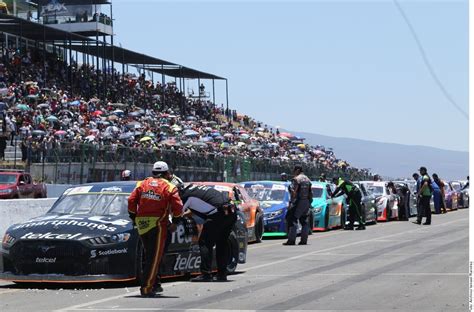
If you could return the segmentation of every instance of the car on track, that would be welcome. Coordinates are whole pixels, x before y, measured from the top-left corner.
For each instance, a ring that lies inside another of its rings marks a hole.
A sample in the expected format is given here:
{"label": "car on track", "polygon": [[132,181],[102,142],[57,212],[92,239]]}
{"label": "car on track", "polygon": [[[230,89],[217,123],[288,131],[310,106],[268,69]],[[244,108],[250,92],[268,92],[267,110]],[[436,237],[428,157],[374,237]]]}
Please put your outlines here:
{"label": "car on track", "polygon": [[263,237],[287,237],[287,229],[286,216],[289,204],[290,196],[288,188],[290,183],[289,182],[267,181],[253,181],[251,182],[243,182],[240,184],[246,191],[250,197],[258,201],[259,201],[261,209],[263,209],[264,232]]}
{"label": "car on track", "polygon": [[445,198],[446,208],[452,210],[457,210],[458,208],[458,194],[455,189],[451,186],[451,184],[446,182],[444,188],[445,186]]}
{"label": "car on track", "polygon": [[0,199],[7,199],[30,198],[47,198],[47,190],[45,184],[39,183],[34,182],[30,174],[26,172],[20,171],[0,171]]}
{"label": "car on track", "polygon": [[264,213],[258,201],[250,197],[244,187],[240,184],[224,182],[191,182],[189,183],[200,185],[206,185],[211,186],[220,191],[228,193],[231,200],[237,203],[237,206],[244,216],[248,234],[248,242],[261,242],[264,234]]}
{"label": "car on track", "polygon": [[[375,195],[368,191],[364,185],[360,183],[356,182],[353,183],[360,189],[360,190],[362,194],[361,204],[362,212],[364,213],[363,217],[366,224],[373,223],[373,224],[377,223],[377,207],[375,203]],[[348,215],[348,213],[345,214]]]}
{"label": "car on track", "polygon": [[[0,252],[0,279],[18,282],[84,282],[129,281],[140,279],[142,273],[143,249],[137,232],[128,216],[128,197],[138,183],[133,181],[86,184],[69,188],[62,194],[45,215],[9,227],[4,235]],[[200,230],[192,218],[182,218],[171,238],[168,250],[163,258],[160,270],[163,277],[198,273],[200,269],[200,255],[198,241]],[[228,267],[229,272],[235,271],[237,264],[246,262],[247,236],[243,213],[238,212],[238,219],[228,240],[231,252]]]}
{"label": "car on track", "polygon": [[364,185],[369,191],[375,195],[375,201],[377,208],[377,221],[387,221],[398,218],[398,203],[400,199],[398,195],[392,193],[387,187],[387,182],[377,181],[361,181],[360,183]]}
{"label": "car on track", "polygon": [[324,182],[313,181],[312,184],[313,199],[312,204],[312,210],[314,223],[313,224],[313,231],[324,231],[341,227],[345,224],[346,216],[346,211],[345,196],[340,196],[335,198],[331,198],[331,193],[335,190],[335,186],[332,184]]}
{"label": "car on track", "polygon": [[463,186],[461,182],[457,181],[450,181],[449,183],[454,191],[456,192],[457,202],[458,208],[462,208],[466,207],[466,206],[464,202],[464,198],[462,190]]}
{"label": "car on track", "polygon": [[[405,205],[408,205],[408,209],[409,215],[408,217],[413,217],[417,215],[417,209],[416,202],[417,204],[416,191],[416,182],[414,181],[393,181],[398,192],[404,187],[408,188],[409,192],[407,195],[404,199],[400,198],[400,200],[405,200]],[[434,208],[434,203],[433,206]]]}

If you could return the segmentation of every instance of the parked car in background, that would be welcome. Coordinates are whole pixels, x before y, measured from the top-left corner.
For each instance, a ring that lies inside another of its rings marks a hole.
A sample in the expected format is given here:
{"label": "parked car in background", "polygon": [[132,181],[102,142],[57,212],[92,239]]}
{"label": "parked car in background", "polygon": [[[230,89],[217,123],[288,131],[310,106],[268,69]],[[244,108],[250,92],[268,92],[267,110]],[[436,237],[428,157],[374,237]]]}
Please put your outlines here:
{"label": "parked car in background", "polygon": [[39,183],[34,182],[30,174],[22,171],[0,171],[0,199],[8,199],[31,198],[47,198],[47,190],[45,184]]}
{"label": "parked car in background", "polygon": [[340,196],[332,199],[330,195],[335,189],[334,185],[324,182],[313,181],[312,184],[313,199],[312,203],[313,227],[313,231],[325,231],[330,229],[342,227],[345,223],[346,215],[346,205],[344,196]]}
{"label": "parked car in background", "polygon": [[452,210],[457,210],[458,208],[458,196],[457,192],[453,189],[450,183],[445,183],[445,198],[446,208]]}
{"label": "parked car in background", "polygon": [[408,205],[409,218],[412,217],[417,216],[417,203],[416,186],[416,182],[414,181],[394,181],[395,187],[398,189],[403,186],[405,186],[408,188],[409,192],[408,197],[404,199],[406,200],[405,204]]}
{"label": "parked car in background", "polygon": [[449,184],[450,184],[452,188],[456,193],[458,208],[462,208],[465,207],[464,201],[464,197],[462,195],[462,188],[463,186],[461,182],[457,181],[450,181]]}
{"label": "parked car in background", "polygon": [[220,191],[228,193],[230,199],[238,203],[237,207],[245,215],[245,222],[248,232],[248,242],[261,242],[264,232],[264,213],[258,201],[250,197],[248,193],[242,185],[234,183],[220,182],[190,182],[194,184],[211,186]]}
{"label": "parked car in background", "polygon": [[375,195],[368,191],[364,185],[358,182],[354,182],[354,183],[360,190],[362,194],[362,201],[361,199],[362,210],[364,214],[364,219],[366,224],[369,223],[377,223],[377,209]]}

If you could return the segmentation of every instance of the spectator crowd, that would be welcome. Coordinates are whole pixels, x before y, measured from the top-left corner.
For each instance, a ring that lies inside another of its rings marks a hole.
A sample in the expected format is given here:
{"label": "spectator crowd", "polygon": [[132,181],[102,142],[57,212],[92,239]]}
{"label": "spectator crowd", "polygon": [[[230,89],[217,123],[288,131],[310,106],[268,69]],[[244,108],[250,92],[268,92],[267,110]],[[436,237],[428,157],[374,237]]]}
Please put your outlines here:
{"label": "spectator crowd", "polygon": [[[306,144],[304,138],[272,128],[247,116],[214,104],[205,97],[187,97],[179,90],[174,82],[163,84],[147,80],[144,75],[106,73],[95,69],[93,65],[73,63],[69,65],[56,54],[31,50],[21,53],[14,49],[2,49],[1,53],[0,76],[0,108],[4,110],[10,144],[14,144],[17,139],[22,142],[23,160],[27,160],[26,148],[30,146],[34,150],[50,151],[61,147],[85,144],[99,147],[108,146],[112,149],[127,148],[149,151],[170,150],[196,152],[219,157],[234,156],[246,159],[267,159],[280,162],[291,161],[316,164],[327,170],[359,170],[351,167],[347,161],[338,158],[330,148]],[[199,92],[203,93],[205,86],[201,86]]]}

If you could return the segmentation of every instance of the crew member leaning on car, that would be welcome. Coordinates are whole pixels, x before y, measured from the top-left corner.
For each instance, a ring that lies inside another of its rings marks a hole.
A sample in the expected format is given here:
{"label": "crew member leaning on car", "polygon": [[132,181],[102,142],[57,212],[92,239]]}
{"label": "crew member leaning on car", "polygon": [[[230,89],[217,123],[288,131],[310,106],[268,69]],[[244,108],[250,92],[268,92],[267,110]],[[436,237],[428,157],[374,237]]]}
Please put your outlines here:
{"label": "crew member leaning on car", "polygon": [[169,228],[176,228],[177,219],[182,216],[183,205],[178,193],[178,189],[163,177],[168,174],[168,166],[165,162],[159,161],[154,164],[152,171],[153,176],[146,179],[139,183],[128,199],[128,209],[130,217],[137,227],[139,235],[145,251],[145,264],[143,270],[143,277],[140,290],[143,297],[151,297],[162,290],[158,274],[161,260],[164,251],[169,223],[169,214],[171,214],[173,219],[173,223]]}
{"label": "crew member leaning on car", "polygon": [[349,204],[349,225],[343,229],[352,230],[356,219],[356,217],[359,224],[356,230],[365,230],[365,223],[361,206],[362,195],[360,190],[351,181],[340,178],[334,178],[333,181],[337,186],[336,190],[335,190],[331,196],[331,198],[337,197],[343,194],[347,195],[347,200]]}
{"label": "crew member leaning on car", "polygon": [[[234,225],[237,219],[236,212],[236,208],[231,202],[228,196],[211,186],[189,184],[179,192],[184,204],[184,211],[190,213],[195,217],[197,223],[203,223],[203,228],[199,238],[201,261],[200,268],[202,274],[190,280],[194,282],[227,281],[227,266],[230,255],[228,239]],[[213,279],[212,274],[212,268],[213,248],[216,245],[217,276]]]}

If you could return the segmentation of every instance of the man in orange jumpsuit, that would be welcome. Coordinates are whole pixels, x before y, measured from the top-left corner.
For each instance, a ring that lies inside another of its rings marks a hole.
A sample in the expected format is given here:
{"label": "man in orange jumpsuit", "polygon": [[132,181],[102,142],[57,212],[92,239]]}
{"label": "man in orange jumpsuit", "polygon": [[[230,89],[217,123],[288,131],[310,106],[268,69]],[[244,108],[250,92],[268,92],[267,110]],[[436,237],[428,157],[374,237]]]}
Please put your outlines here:
{"label": "man in orange jumpsuit", "polygon": [[173,224],[169,226],[172,231],[178,218],[182,216],[183,205],[176,187],[164,178],[169,172],[168,166],[165,162],[159,161],[154,164],[152,172],[153,176],[146,179],[139,183],[128,199],[128,208],[129,214],[134,223],[137,227],[145,253],[145,264],[143,270],[143,277],[141,281],[141,293],[142,297],[152,297],[163,290],[160,283],[159,273],[159,269],[165,246],[168,231],[169,219],[169,213],[173,219]]}

